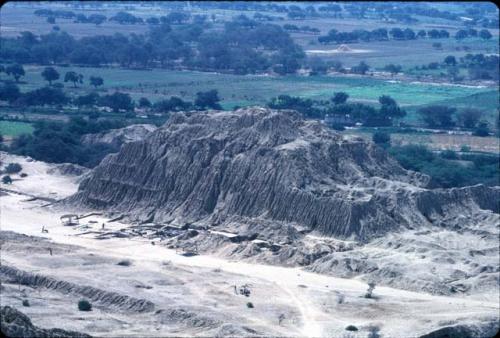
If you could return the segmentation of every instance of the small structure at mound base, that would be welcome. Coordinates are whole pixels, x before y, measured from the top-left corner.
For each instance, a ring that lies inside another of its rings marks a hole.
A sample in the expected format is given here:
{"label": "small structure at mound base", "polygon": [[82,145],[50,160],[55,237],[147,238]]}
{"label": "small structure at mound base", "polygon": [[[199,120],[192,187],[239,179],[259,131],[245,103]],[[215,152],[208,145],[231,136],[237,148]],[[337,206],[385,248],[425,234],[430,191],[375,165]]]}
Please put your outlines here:
{"label": "small structure at mound base", "polygon": [[78,215],[74,214],[65,214],[60,217],[61,222],[63,226],[69,226],[78,225],[79,223]]}

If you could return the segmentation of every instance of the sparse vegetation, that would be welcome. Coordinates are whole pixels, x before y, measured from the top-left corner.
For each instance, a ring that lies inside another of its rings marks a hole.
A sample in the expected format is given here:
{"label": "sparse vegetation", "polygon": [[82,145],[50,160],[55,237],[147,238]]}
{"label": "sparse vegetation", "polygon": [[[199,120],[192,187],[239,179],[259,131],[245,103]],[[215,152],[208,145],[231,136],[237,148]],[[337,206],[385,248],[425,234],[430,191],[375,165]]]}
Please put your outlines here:
{"label": "sparse vegetation", "polygon": [[[431,177],[431,182],[434,186],[446,188],[467,186],[482,183],[486,185],[497,185],[500,179],[498,170],[499,156],[497,155],[475,154],[465,154],[461,155],[448,151],[443,155],[439,156],[435,154],[426,147],[419,145],[407,145],[405,146],[396,146],[389,149],[389,153],[398,160],[398,161],[404,168],[424,173]],[[471,150],[469,147],[463,146],[460,152],[467,153]]]}
{"label": "sparse vegetation", "polygon": [[129,260],[122,260],[118,262],[117,265],[122,266],[127,266],[127,267],[132,265],[132,262]]}

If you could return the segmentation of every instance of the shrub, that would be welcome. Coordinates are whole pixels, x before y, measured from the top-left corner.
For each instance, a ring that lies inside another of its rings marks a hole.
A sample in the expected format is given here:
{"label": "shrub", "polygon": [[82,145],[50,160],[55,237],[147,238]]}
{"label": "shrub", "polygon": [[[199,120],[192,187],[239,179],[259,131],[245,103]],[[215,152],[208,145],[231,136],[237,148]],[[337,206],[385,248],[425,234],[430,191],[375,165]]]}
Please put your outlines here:
{"label": "shrub", "polygon": [[5,171],[6,173],[11,174],[17,173],[21,171],[22,170],[22,166],[20,164],[16,163],[10,163],[6,166]]}
{"label": "shrub", "polygon": [[352,325],[348,325],[345,329],[345,330],[350,331],[358,331],[358,328],[356,326]]}
{"label": "shrub", "polygon": [[28,174],[26,173],[22,173],[21,172],[20,177],[24,178],[28,176]]}
{"label": "shrub", "polygon": [[445,159],[455,160],[458,159],[456,152],[452,151],[454,150],[445,150],[440,153],[440,156]]}
{"label": "shrub", "polygon": [[118,262],[117,265],[124,266],[130,266],[132,264],[130,260],[122,260]]}
{"label": "shrub", "polygon": [[254,306],[252,302],[247,302],[246,306],[248,307],[246,308],[254,308]]}
{"label": "shrub", "polygon": [[478,136],[483,137],[489,136],[490,131],[488,125],[488,123],[484,121],[481,121],[476,128],[473,133],[474,136]]}
{"label": "shrub", "polygon": [[375,282],[369,282],[368,285],[368,289],[365,295],[365,298],[372,298],[373,296],[373,290],[374,290],[376,285]]}
{"label": "shrub", "polygon": [[25,298],[22,302],[22,305],[26,307],[29,307],[30,305],[29,301],[26,299]]}
{"label": "shrub", "polygon": [[11,184],[12,182],[12,180],[10,176],[6,175],[2,177],[2,183],[5,184]]}
{"label": "shrub", "polygon": [[90,311],[92,310],[92,306],[90,302],[84,299],[83,299],[78,302],[78,309],[81,311]]}
{"label": "shrub", "polygon": [[373,134],[372,139],[375,144],[382,145],[389,145],[391,141],[391,139],[390,134],[387,133],[382,131],[378,131]]}

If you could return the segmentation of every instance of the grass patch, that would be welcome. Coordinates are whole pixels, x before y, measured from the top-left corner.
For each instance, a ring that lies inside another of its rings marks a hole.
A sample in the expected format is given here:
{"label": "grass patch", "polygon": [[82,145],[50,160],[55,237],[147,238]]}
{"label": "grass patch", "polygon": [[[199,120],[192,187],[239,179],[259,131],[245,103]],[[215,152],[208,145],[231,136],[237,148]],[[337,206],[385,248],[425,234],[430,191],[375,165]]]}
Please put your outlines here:
{"label": "grass patch", "polygon": [[0,134],[4,136],[16,137],[22,134],[31,134],[34,130],[33,126],[29,123],[23,122],[10,121],[6,121],[0,120]]}

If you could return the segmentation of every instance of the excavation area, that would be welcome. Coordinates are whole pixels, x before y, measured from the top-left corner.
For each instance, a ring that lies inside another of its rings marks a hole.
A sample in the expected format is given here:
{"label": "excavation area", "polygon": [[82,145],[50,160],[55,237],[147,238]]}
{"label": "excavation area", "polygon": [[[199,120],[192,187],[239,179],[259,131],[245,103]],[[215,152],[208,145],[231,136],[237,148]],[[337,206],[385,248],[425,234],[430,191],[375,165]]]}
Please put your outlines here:
{"label": "excavation area", "polygon": [[[387,337],[420,336],[440,328],[471,324],[486,327],[494,326],[498,315],[498,302],[491,288],[479,293],[444,296],[413,292],[377,285],[370,292],[368,284],[360,278],[339,278],[328,274],[311,272],[299,267],[286,267],[233,260],[216,255],[207,255],[192,249],[172,249],[150,234],[149,229],[111,219],[99,213],[82,214],[56,206],[49,199],[58,200],[76,191],[80,177],[76,175],[61,175],[59,167],[17,156],[3,155],[3,161],[17,161],[28,175],[21,179],[14,177],[13,183],[1,192],[1,262],[0,273],[2,306],[10,306],[26,314],[35,326],[48,329],[53,327],[98,336],[286,336],[336,337],[349,334],[353,337],[364,337],[371,332]],[[83,299],[91,304],[91,311],[81,310],[80,303]]]}

